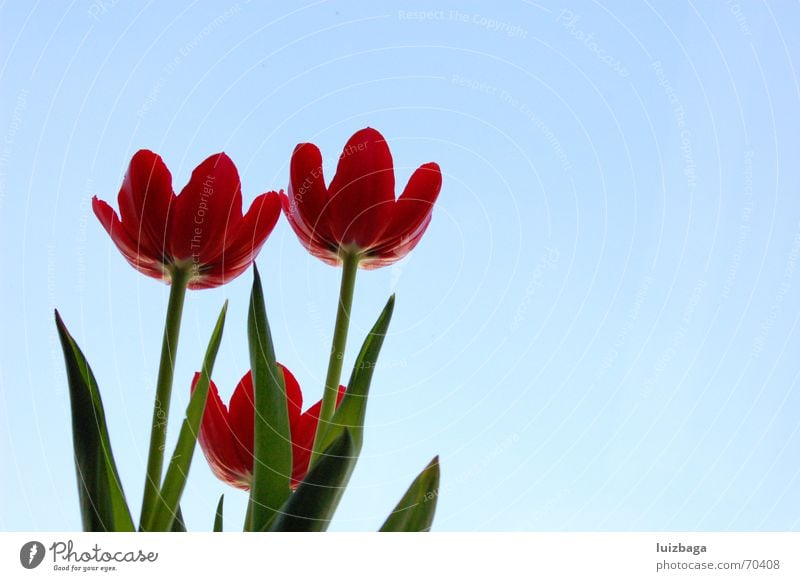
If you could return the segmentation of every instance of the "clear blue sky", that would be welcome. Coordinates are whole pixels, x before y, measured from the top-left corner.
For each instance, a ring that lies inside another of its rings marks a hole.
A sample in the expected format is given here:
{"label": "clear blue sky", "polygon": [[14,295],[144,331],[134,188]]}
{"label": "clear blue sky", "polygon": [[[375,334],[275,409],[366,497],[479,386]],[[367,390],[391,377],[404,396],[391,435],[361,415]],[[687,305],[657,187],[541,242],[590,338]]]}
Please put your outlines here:
{"label": "clear blue sky", "polygon": [[[130,155],[145,147],[163,154],[179,189],[204,157],[224,149],[240,167],[246,204],[262,191],[287,187],[289,156],[296,142],[313,141],[322,149],[329,178],[346,139],[359,127],[375,126],[388,138],[400,184],[423,162],[437,161],[445,181],[429,230],[415,252],[402,264],[359,274],[348,362],[391,291],[397,293],[396,313],[373,386],[364,452],[333,529],[374,531],[427,460],[440,453],[443,472],[437,530],[800,530],[800,266],[800,84],[798,77],[800,6],[789,2],[497,3],[459,2],[369,3],[146,2],[82,0],[69,3],[5,2],[0,7],[0,253],[2,312],[0,340],[0,530],[79,529],[66,381],[51,312],[57,307],[87,355],[100,382],[125,489],[136,514],[141,498],[149,420],[168,288],[128,267],[90,211],[91,195],[114,201]],[[296,373],[309,402],[321,395],[340,272],[307,255],[283,219],[259,257],[279,359]],[[215,378],[226,398],[248,366],[244,318],[251,277],[247,274],[222,288],[189,294],[178,361],[170,439],[173,443],[193,375],[223,300],[232,302]],[[229,529],[240,528],[246,496],[217,482],[199,454],[194,463],[183,507],[190,529],[210,530],[217,497],[225,491]]]}

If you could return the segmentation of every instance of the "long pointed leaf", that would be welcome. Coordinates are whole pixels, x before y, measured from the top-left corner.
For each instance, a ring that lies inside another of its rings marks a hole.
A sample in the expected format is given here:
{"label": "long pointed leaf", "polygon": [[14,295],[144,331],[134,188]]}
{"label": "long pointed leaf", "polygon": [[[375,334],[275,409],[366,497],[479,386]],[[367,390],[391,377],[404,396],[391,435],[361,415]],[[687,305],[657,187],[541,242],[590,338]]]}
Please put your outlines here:
{"label": "long pointed leaf", "polygon": [[344,429],[340,435],[325,451],[281,509],[280,513],[274,520],[269,530],[284,532],[319,532],[327,529],[344,490],[351,468],[354,451],[354,441],[348,429]]}
{"label": "long pointed leaf", "polygon": [[179,435],[163,484],[160,489],[159,498],[151,519],[146,528],[149,531],[167,531],[171,529],[184,488],[195,449],[209,388],[210,379],[222,337],[228,304],[226,300],[222,308],[211,336],[202,366],[200,377],[190,398],[185,417],[180,430]]}
{"label": "long pointed leaf", "polygon": [[248,333],[250,357],[254,388],[255,423],[254,428],[254,464],[248,520],[253,530],[265,530],[291,492],[290,481],[292,470],[292,448],[288,417],[288,407],[283,376],[277,367],[274,349],[267,318],[262,286],[258,271],[254,264],[254,276],[248,321]]}
{"label": "long pointed leaf", "polygon": [[213,532],[223,532],[223,511],[224,495],[225,494],[221,495],[216,509],[214,523],[213,528]]}
{"label": "long pointed leaf", "polygon": [[332,420],[323,433],[322,442],[324,448],[331,445],[342,433],[346,429],[350,432],[354,445],[354,452],[344,482],[345,487],[355,466],[363,444],[363,432],[367,403],[371,382],[381,348],[392,317],[395,301],[393,294],[387,302],[379,317],[364,341],[355,363],[345,395],[335,413]]}
{"label": "long pointed leaf", "polygon": [[69,333],[57,310],[55,314],[57,328],[65,359],[71,403],[74,453],[83,526],[85,531],[99,532],[104,531],[135,531],[134,526],[115,463],[108,434],[103,406],[96,380],[83,354]]}
{"label": "long pointed leaf", "polygon": [[381,528],[380,532],[412,532],[429,531],[434,517],[439,491],[440,472],[439,467],[439,459],[437,455],[426,467],[414,481]]}
{"label": "long pointed leaf", "polygon": [[185,522],[180,505],[179,505],[176,510],[175,516],[173,520],[170,532],[186,532],[186,527]]}

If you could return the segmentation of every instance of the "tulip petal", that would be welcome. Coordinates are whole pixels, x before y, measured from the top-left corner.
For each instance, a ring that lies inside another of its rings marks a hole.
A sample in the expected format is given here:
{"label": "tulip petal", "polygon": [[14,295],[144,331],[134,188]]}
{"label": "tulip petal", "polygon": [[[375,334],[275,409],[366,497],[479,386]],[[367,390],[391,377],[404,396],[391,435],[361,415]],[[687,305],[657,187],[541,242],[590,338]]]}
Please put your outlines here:
{"label": "tulip petal", "polygon": [[93,211],[98,219],[126,260],[135,268],[146,275],[159,279],[164,279],[165,275],[161,267],[161,263],[141,253],[136,243],[130,236],[124,227],[113,208],[95,196],[92,200]]}
{"label": "tulip petal", "polygon": [[394,178],[393,161],[387,142],[377,130],[368,127],[355,133],[346,144],[339,160],[336,174],[329,187],[331,214],[331,234],[340,245],[354,244],[360,248],[369,248],[378,240],[387,226],[394,204]]}
{"label": "tulip petal", "polygon": [[284,381],[288,403],[288,413],[290,424],[296,421],[301,415],[303,401],[302,392],[299,384],[293,374],[284,366],[278,363],[279,368],[283,371]]}
{"label": "tulip petal", "polygon": [[[231,485],[244,490],[249,489],[252,472],[252,458],[248,463],[241,453],[239,445],[234,437],[228,411],[220,399],[216,385],[211,381],[198,439],[205,456],[214,474],[223,481]],[[196,372],[192,385],[192,390],[199,379],[200,374]],[[252,427],[252,413],[250,423]]]}
{"label": "tulip petal", "polygon": [[415,234],[404,240],[397,242],[383,250],[361,260],[359,266],[366,270],[371,270],[392,264],[402,259],[414,249],[421,239],[431,220],[431,216],[429,215],[420,226]]}
{"label": "tulip petal", "polygon": [[[230,428],[240,456],[245,460],[248,467],[248,472],[252,472],[254,437],[254,397],[252,373],[248,372],[241,380],[235,390],[230,403],[229,418]],[[291,372],[282,365],[278,364],[284,374],[287,397],[289,403],[288,408],[290,423],[298,421],[302,407],[302,395],[300,387],[296,379]]]}
{"label": "tulip petal", "polygon": [[[293,460],[292,485],[296,486],[304,478],[307,473],[320,414],[322,402],[321,399],[295,420],[291,427],[293,446]],[[337,409],[345,394],[345,387],[340,385],[336,403]]]}
{"label": "tulip petal", "polygon": [[329,225],[330,219],[330,211],[328,193],[325,185],[321,153],[315,145],[310,143],[301,143],[296,146],[291,157],[289,191],[287,198],[288,206],[284,207],[287,217],[296,229],[301,231],[303,237],[320,245],[335,243],[331,236]]}
{"label": "tulip petal", "polygon": [[137,252],[154,261],[165,262],[164,258],[167,253],[168,225],[171,206],[175,199],[172,187],[172,176],[160,156],[149,150],[139,150],[132,158],[122,184],[118,197],[120,217],[130,239],[138,242]]}
{"label": "tulip petal", "polygon": [[339,264],[338,247],[338,243],[334,242],[330,242],[322,238],[317,231],[312,232],[312,228],[309,227],[297,213],[292,213],[290,197],[285,194],[281,194],[281,203],[284,214],[302,245],[314,256],[321,259],[328,264],[335,266]]}
{"label": "tulip petal", "polygon": [[280,201],[279,194],[275,192],[270,192],[257,197],[240,223],[234,238],[220,256],[215,257],[210,265],[199,265],[198,271],[189,284],[189,288],[194,289],[215,287],[226,283],[240,275],[250,266],[273,229],[280,215]]}
{"label": "tulip petal", "polygon": [[362,266],[367,269],[385,265],[400,259],[414,248],[427,228],[430,221],[433,208],[440,192],[442,181],[439,165],[432,162],[423,165],[415,171],[393,209],[391,222],[381,239],[362,262]]}
{"label": "tulip petal", "polygon": [[248,468],[248,472],[252,474],[254,437],[254,396],[252,376],[249,371],[237,385],[232,396],[229,407],[229,425],[238,454]]}
{"label": "tulip petal", "polygon": [[170,220],[169,246],[172,257],[179,262],[191,261],[195,264],[205,264],[222,254],[223,250],[237,237],[242,215],[242,202],[241,185],[237,169],[230,158],[224,152],[210,156],[195,168],[188,183],[177,197]]}

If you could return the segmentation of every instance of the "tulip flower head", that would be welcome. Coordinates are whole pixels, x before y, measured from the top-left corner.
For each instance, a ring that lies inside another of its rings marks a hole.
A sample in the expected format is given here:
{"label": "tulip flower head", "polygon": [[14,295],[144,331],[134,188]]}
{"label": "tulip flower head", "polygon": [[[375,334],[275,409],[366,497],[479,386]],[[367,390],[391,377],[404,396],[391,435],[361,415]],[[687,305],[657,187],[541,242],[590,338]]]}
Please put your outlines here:
{"label": "tulip flower head", "polygon": [[141,273],[170,283],[178,270],[188,276],[188,289],[199,289],[219,286],[238,276],[249,267],[275,225],[280,213],[279,193],[271,192],[259,195],[243,216],[241,185],[237,170],[231,159],[224,152],[210,156],[194,170],[188,183],[178,196],[173,192],[171,175],[160,156],[148,150],[140,150],[133,156],[118,196],[119,214],[109,205],[95,196],[92,201],[95,214],[127,261]]}
{"label": "tulip flower head", "polygon": [[438,164],[432,162],[422,165],[414,172],[400,197],[396,199],[393,161],[386,140],[376,129],[366,128],[354,134],[347,143],[339,159],[337,171],[330,185],[326,187],[322,169],[322,157],[319,149],[311,143],[301,143],[295,148],[291,161],[288,195],[281,195],[283,210],[298,238],[311,254],[332,265],[340,264],[344,253],[356,253],[361,268],[372,269],[396,262],[405,256],[418,244],[430,221],[433,208],[441,187],[441,173]]}
{"label": "tulip flower head", "polygon": [[[255,410],[252,375],[249,371],[237,385],[227,408],[222,402],[215,384],[210,382],[206,405],[202,419],[198,441],[214,474],[222,481],[237,488],[247,490],[251,487],[253,474]],[[308,469],[321,406],[321,400],[302,413],[302,393],[298,382],[288,369],[279,364],[284,376],[290,432],[292,440],[292,451],[293,467],[290,486],[296,487],[304,478]],[[337,407],[345,394],[345,386],[340,386],[337,401]],[[196,373],[192,385],[192,392],[201,375]]]}

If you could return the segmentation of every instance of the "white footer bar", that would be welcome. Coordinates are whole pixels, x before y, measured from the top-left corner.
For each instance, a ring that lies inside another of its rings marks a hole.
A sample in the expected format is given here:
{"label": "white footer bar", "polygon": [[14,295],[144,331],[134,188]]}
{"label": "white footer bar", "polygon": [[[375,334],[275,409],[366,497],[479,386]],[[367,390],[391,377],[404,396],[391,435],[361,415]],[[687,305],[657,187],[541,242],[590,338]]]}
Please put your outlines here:
{"label": "white footer bar", "polygon": [[0,533],[0,579],[173,579],[186,580],[179,575],[191,575],[196,579],[285,579],[364,580],[403,579],[497,579],[508,580],[611,579],[617,580],[670,579],[743,579],[800,580],[800,533],[442,533],[420,534],[336,533],[320,534],[247,534],[239,533],[113,534],[29,532],[25,533]]}

